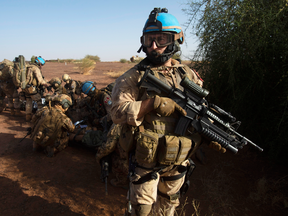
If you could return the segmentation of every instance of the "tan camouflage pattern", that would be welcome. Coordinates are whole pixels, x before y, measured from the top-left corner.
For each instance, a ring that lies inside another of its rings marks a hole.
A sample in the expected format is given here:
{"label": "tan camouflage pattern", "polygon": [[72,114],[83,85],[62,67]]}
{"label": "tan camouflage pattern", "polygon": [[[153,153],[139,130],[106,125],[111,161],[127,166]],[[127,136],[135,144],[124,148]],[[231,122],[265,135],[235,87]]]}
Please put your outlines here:
{"label": "tan camouflage pattern", "polygon": [[[8,100],[8,107],[11,109],[15,108],[20,110],[21,103],[20,102],[19,98],[19,94],[16,87],[13,82],[12,78],[9,79],[11,80],[5,81],[0,81],[0,88],[2,92],[4,95],[3,99],[0,99],[0,100],[4,100],[5,96],[7,96]],[[1,102],[4,103],[4,102],[5,101]]]}
{"label": "tan camouflage pattern", "polygon": [[[112,103],[111,114],[113,122],[117,124],[128,124],[134,126],[140,126],[143,122],[144,128],[149,125],[153,126],[152,131],[162,134],[166,134],[170,133],[173,135],[174,130],[169,128],[171,125],[175,127],[175,123],[171,123],[178,118],[180,114],[176,113],[168,117],[157,116],[157,112],[153,111],[141,118],[137,118],[141,105],[142,101],[152,97],[144,88],[138,88],[137,84],[142,78],[141,73],[137,69],[137,65],[136,65],[118,78],[117,77],[116,82],[112,92]],[[158,188],[163,194],[172,195],[179,191],[184,181],[184,177],[174,181],[167,181],[165,182],[159,181],[159,174],[157,180],[151,180],[139,185],[135,184],[131,184],[130,191],[130,197],[132,204],[136,205],[139,204],[151,205],[157,201],[157,192]],[[178,67],[183,67],[186,72],[188,78],[202,87],[203,82],[197,73],[186,66],[182,65],[176,60],[172,60],[172,66],[166,66],[154,67],[151,64],[151,69],[158,78],[165,81],[166,84],[172,87],[183,88],[180,86],[181,76],[177,68]],[[137,181],[142,176],[152,171],[151,170],[147,170],[136,167],[136,175],[129,181]],[[167,169],[163,176],[171,176],[179,174],[177,170],[173,166],[165,168]],[[171,201],[166,201],[170,204],[175,207],[179,205],[179,200],[178,199]],[[141,164],[141,166],[146,167],[156,166],[153,164],[147,164]],[[187,161],[185,160],[180,164],[187,165]],[[167,206],[170,210],[175,208],[170,206]],[[154,95],[158,93],[154,90]]]}
{"label": "tan camouflage pattern", "polygon": [[36,112],[33,116],[31,122],[33,123],[31,137],[34,141],[33,145],[37,144],[40,145],[40,143],[37,143],[35,139],[41,127],[41,122],[44,123],[41,119],[48,115],[50,113],[54,113],[52,117],[52,118],[55,117],[54,121],[55,123],[50,123],[56,127],[56,124],[61,123],[60,130],[55,132],[57,132],[57,135],[52,139],[54,140],[49,140],[43,147],[49,146],[55,148],[56,151],[60,151],[67,147],[68,145],[69,137],[67,132],[73,132],[75,128],[74,124],[73,123],[70,118],[69,118],[63,113],[61,109],[57,109],[56,107],[51,107],[51,109],[50,109],[46,106]]}
{"label": "tan camouflage pattern", "polygon": [[[141,106],[141,101],[147,99],[147,95],[141,95],[141,99],[139,89],[136,84],[141,80],[141,76],[136,66],[132,68],[118,78],[117,79],[114,87],[112,93],[112,104],[111,113],[113,122],[120,124],[126,123],[134,126],[138,126],[144,121],[144,117],[137,119],[138,114]],[[181,66],[177,60],[172,60],[172,67],[157,67],[159,68],[152,67],[151,69],[163,74],[168,80],[168,84],[173,87],[173,83],[176,79],[174,70],[178,67]],[[190,69],[189,70],[185,67],[186,72],[188,77],[194,82],[202,86],[202,82],[203,83],[194,71]],[[166,68],[174,71],[168,76],[162,73]]]}
{"label": "tan camouflage pattern", "polygon": [[108,155],[112,153],[112,171],[115,175],[116,178],[118,182],[122,184],[126,184],[127,183],[127,179],[129,167],[128,162],[124,155],[121,152],[119,142],[118,143],[121,130],[121,125],[117,124],[112,124],[109,131],[107,135],[107,141],[100,146],[97,151],[96,157],[96,161],[100,164],[100,161],[103,157]]}
{"label": "tan camouflage pattern", "polygon": [[42,73],[38,66],[32,64],[28,66],[27,65],[26,76],[27,77],[26,79],[27,85],[32,85],[38,87],[41,85],[43,85],[47,84],[47,82],[43,77]]}

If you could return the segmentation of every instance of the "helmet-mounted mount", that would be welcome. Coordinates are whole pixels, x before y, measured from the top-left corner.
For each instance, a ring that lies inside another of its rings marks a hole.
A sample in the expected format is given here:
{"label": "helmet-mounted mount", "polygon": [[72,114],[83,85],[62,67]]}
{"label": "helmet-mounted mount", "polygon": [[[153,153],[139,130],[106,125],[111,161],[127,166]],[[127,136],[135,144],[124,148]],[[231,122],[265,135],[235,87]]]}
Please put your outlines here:
{"label": "helmet-mounted mount", "polygon": [[147,22],[146,27],[153,25],[154,26],[156,25],[158,27],[159,31],[162,31],[162,24],[158,19],[157,21],[157,17],[160,12],[167,13],[168,13],[168,10],[166,8],[160,9],[162,8],[153,8],[155,9],[151,11]]}

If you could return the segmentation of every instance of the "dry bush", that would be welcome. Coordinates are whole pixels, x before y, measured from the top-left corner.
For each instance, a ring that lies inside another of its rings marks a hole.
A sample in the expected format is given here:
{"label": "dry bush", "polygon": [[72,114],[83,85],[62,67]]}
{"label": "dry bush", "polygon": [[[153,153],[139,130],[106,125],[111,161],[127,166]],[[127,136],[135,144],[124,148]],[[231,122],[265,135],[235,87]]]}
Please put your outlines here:
{"label": "dry bush", "polygon": [[78,67],[80,71],[81,74],[86,75],[90,75],[90,73],[95,67],[96,62],[92,60],[89,58],[84,58],[78,65]]}
{"label": "dry bush", "polygon": [[104,74],[109,76],[113,78],[117,78],[126,72],[127,71],[120,71],[116,72],[112,71],[107,71],[109,72],[104,72]]}

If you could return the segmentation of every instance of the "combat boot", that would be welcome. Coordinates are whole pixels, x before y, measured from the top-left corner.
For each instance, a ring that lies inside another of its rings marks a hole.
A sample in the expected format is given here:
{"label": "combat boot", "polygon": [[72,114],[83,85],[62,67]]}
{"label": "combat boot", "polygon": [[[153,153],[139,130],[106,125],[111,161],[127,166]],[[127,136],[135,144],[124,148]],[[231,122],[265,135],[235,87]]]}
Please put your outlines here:
{"label": "combat boot", "polygon": [[29,122],[30,122],[32,118],[32,114],[26,114],[26,121]]}

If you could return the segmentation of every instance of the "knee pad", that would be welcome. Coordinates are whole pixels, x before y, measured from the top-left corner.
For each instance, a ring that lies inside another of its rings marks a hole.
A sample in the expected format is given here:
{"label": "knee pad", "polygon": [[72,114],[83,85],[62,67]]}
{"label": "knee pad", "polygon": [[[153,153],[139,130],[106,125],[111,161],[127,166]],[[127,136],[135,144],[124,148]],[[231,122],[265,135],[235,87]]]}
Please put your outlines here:
{"label": "knee pad", "polygon": [[132,206],[135,210],[135,215],[138,216],[147,216],[150,212],[152,208],[152,205],[139,204],[137,205],[132,205]]}

